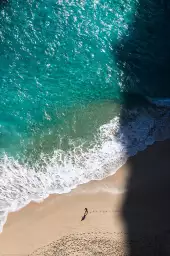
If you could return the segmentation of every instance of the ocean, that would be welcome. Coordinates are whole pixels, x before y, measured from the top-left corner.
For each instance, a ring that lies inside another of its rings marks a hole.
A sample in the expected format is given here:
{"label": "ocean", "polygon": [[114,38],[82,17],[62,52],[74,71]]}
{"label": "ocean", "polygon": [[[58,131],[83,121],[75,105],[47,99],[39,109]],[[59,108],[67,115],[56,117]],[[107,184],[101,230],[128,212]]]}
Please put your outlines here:
{"label": "ocean", "polygon": [[2,229],[9,212],[15,211],[25,206],[31,201],[39,201],[54,193],[67,193],[78,185],[93,180],[98,180],[115,173],[126,161],[131,156],[157,141],[166,139],[170,137],[170,85],[170,36],[169,7],[167,1],[139,0],[28,0],[24,1],[16,0],[0,1],[0,229]]}

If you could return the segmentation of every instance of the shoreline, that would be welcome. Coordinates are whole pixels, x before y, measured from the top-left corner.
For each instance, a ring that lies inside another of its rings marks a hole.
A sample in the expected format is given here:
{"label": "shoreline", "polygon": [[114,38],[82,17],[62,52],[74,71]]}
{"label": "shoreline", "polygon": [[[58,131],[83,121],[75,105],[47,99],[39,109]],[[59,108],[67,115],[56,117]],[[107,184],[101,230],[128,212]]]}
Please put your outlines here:
{"label": "shoreline", "polygon": [[[86,184],[80,185],[69,193],[58,195],[51,195],[41,203],[31,203],[17,212],[9,213],[8,218],[3,231],[0,235],[0,255],[7,254],[13,254],[28,255],[40,248],[41,254],[32,254],[35,255],[45,255],[41,250],[46,250],[46,246],[52,242],[59,241],[65,237],[79,238],[83,239],[82,234],[89,239],[89,246],[94,234],[99,240],[107,238],[107,241],[116,241],[119,248],[125,252],[126,250],[124,246],[128,240],[127,233],[131,234],[131,227],[128,222],[131,218],[136,221],[135,226],[132,231],[144,235],[149,232],[155,235],[163,231],[165,227],[170,228],[169,218],[170,208],[167,204],[167,198],[169,201],[169,191],[168,189],[170,173],[169,169],[170,163],[169,155],[170,149],[170,139],[162,142],[157,142],[138,154],[128,159],[127,163],[120,168],[115,174],[99,181],[92,181]],[[89,212],[85,220],[81,222],[81,218],[87,206]],[[133,169],[140,179],[133,181],[132,177]],[[165,176],[160,175],[160,167],[161,171],[166,169]],[[161,194],[162,188],[166,188],[166,193]],[[111,251],[117,255],[125,255],[122,253],[116,252]],[[151,209],[151,205],[154,210],[154,215]],[[163,200],[159,198],[165,198],[165,205]],[[64,250],[70,250],[67,246]],[[127,188],[127,192],[122,192]],[[73,252],[68,255],[74,255]],[[130,212],[130,216],[126,213]],[[110,255],[108,253],[103,255]],[[114,248],[117,248],[115,244]]]}
{"label": "shoreline", "polygon": [[[77,231],[79,233],[90,231],[98,232],[97,223],[91,227],[86,227],[85,224],[91,216],[96,218],[96,213],[102,216],[104,222],[104,217],[106,212],[111,217],[113,213],[117,214],[118,205],[123,195],[122,191],[123,183],[122,177],[124,175],[124,169],[121,171],[100,181],[92,181],[86,184],[80,185],[69,193],[58,195],[51,195],[40,203],[32,202],[28,205],[20,210],[15,212],[9,213],[7,221],[4,226],[4,230],[0,235],[0,254],[22,254],[26,255],[31,253],[38,248],[50,242],[56,237],[65,236],[63,235],[73,234],[75,229],[74,224],[76,225]],[[89,212],[85,221],[81,223],[81,219],[84,213],[84,208],[88,205]],[[43,229],[48,230],[52,230],[52,235],[48,233],[48,237],[43,235],[41,236]],[[36,232],[31,229],[27,223],[28,222],[39,227]],[[58,219],[56,224],[59,228],[56,233],[53,229],[53,223],[56,222],[56,218]],[[68,211],[73,208],[71,207],[74,206],[75,211],[69,217]],[[21,230],[18,238],[15,237],[16,230]],[[42,224],[40,229],[40,223],[37,225],[36,220],[40,220]],[[105,232],[108,233],[109,223],[105,229]],[[20,241],[24,239],[24,243],[21,247]],[[23,239],[24,230],[26,230],[26,235]],[[29,235],[34,233],[34,239]],[[60,221],[65,225],[60,226]],[[114,204],[113,210],[110,205]],[[33,242],[36,236],[36,243]],[[42,222],[45,220],[44,227]],[[11,244],[9,249],[9,240]],[[30,241],[26,244],[29,239]],[[45,217],[47,213],[47,218]],[[39,235],[39,239],[37,239]]]}

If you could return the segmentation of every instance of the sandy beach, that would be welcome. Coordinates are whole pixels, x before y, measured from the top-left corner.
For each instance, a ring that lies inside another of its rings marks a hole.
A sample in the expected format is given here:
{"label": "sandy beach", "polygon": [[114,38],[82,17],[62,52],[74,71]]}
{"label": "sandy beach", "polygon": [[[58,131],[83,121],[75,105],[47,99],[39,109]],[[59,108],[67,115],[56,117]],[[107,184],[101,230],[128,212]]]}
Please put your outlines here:
{"label": "sandy beach", "polygon": [[[70,193],[61,195],[52,195],[41,203],[31,203],[20,211],[9,214],[8,219],[0,236],[0,255],[68,255],[128,255],[132,256],[145,255],[170,255],[170,180],[170,140],[162,142],[158,142],[128,160],[126,164],[119,169],[115,175],[106,178],[101,181],[93,181],[87,184],[81,185]],[[84,212],[84,208],[88,208],[88,213],[85,219],[81,221]]]}

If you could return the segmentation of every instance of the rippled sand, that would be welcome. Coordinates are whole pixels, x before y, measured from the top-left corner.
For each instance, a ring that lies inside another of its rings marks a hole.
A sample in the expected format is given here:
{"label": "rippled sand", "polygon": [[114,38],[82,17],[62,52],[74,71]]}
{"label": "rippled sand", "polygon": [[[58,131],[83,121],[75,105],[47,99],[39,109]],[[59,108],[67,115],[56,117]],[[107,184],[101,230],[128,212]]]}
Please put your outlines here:
{"label": "rippled sand", "polygon": [[108,233],[97,232],[95,233],[92,232],[88,233],[79,233],[62,237],[62,238],[56,241],[51,243],[44,247],[37,250],[32,254],[30,255],[34,256],[47,255],[51,256],[74,255],[78,256],[81,255],[104,255],[108,256],[115,255],[125,255],[124,251],[123,249],[124,245],[121,241],[120,243],[120,239],[117,234],[117,239],[115,239],[114,234],[107,232]]}

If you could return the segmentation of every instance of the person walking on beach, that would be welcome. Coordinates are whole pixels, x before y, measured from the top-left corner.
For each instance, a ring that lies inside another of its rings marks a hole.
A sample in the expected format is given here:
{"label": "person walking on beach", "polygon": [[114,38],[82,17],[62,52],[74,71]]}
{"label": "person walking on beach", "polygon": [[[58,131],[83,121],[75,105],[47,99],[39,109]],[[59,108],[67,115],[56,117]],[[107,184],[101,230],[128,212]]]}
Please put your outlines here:
{"label": "person walking on beach", "polygon": [[88,209],[87,208],[83,209],[85,210],[83,217],[82,217],[81,221],[85,220],[86,217],[88,213]]}
{"label": "person walking on beach", "polygon": [[88,214],[88,210],[89,209],[85,208],[85,213],[83,214],[87,215]]}

